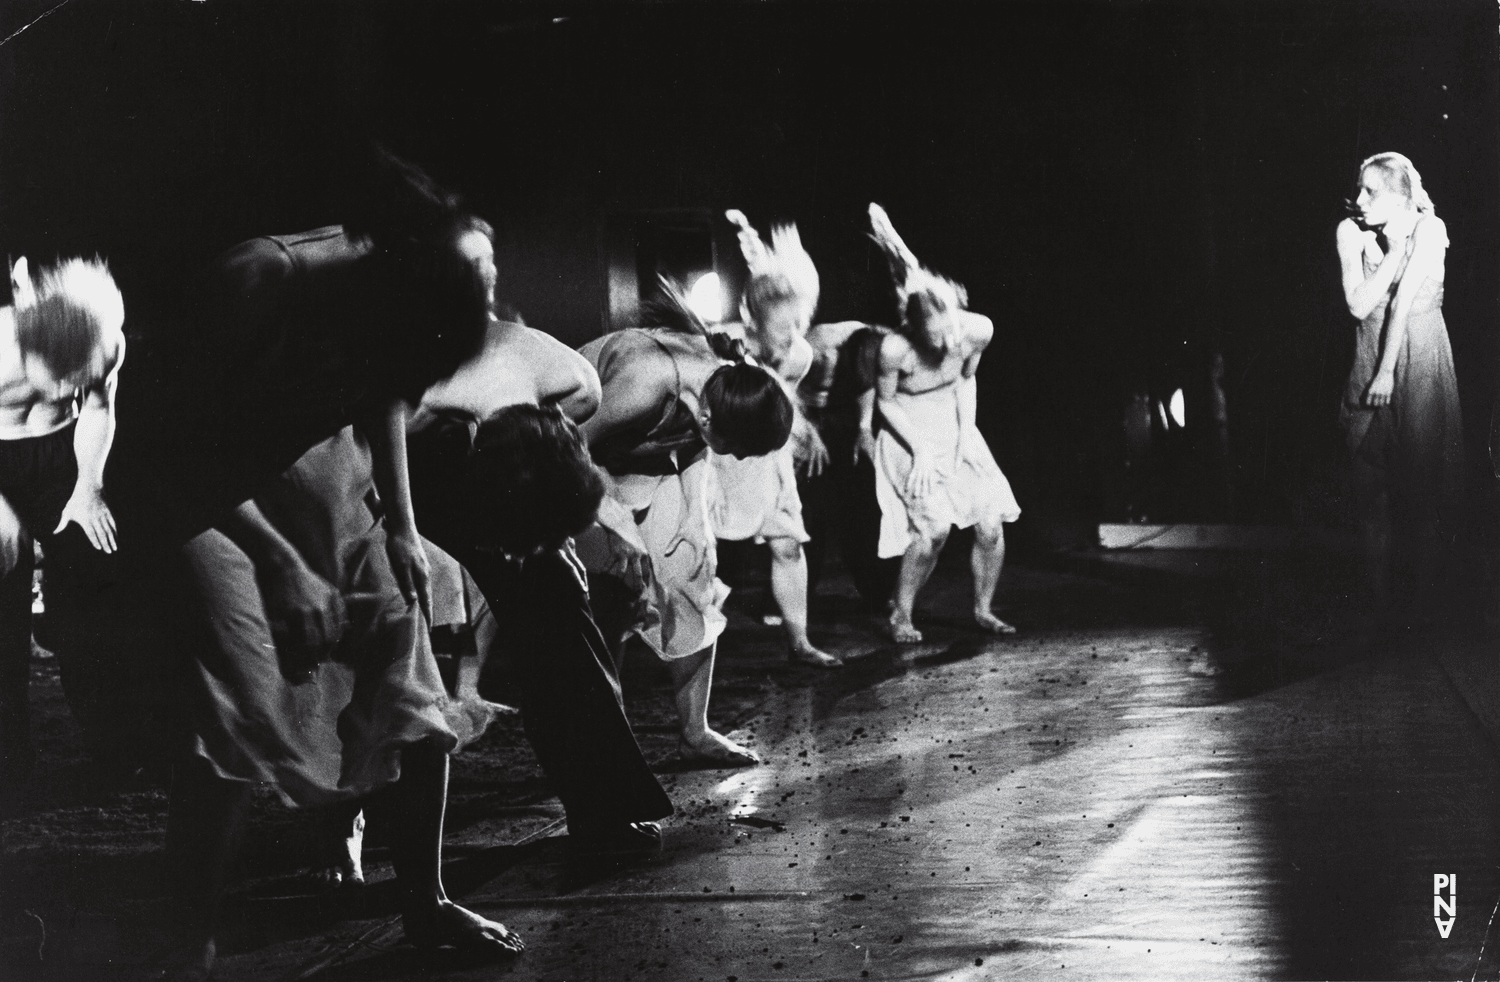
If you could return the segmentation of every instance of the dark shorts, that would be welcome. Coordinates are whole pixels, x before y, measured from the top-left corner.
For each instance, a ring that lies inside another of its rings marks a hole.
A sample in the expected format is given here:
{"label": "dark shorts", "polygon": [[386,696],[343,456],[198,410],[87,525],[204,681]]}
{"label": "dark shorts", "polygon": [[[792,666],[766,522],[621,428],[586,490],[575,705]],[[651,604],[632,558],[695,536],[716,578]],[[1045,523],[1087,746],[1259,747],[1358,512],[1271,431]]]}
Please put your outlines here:
{"label": "dark shorts", "polygon": [[45,541],[55,528],[76,484],[77,466],[73,440],[76,422],[45,436],[15,440],[0,440],[0,492],[15,510],[22,523],[32,536]]}

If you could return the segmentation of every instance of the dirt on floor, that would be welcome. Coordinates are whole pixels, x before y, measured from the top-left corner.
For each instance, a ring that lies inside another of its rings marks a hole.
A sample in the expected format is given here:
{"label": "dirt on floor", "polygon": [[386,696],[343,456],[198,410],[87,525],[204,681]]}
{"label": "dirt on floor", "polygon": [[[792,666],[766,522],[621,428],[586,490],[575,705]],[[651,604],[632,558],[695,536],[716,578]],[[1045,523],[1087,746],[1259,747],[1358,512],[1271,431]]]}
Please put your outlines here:
{"label": "dirt on floor", "polygon": [[[167,813],[165,774],[144,775],[135,786],[100,791],[65,703],[55,658],[37,648],[31,662],[31,699],[39,762],[32,779],[0,788],[0,974],[5,978],[83,979],[69,967],[69,951],[118,951],[125,962],[148,964],[155,926],[166,908],[162,855]],[[455,858],[497,845],[521,843],[561,831],[563,813],[525,737],[519,716],[502,716],[478,742],[453,758],[444,852]],[[724,732],[740,729],[753,747],[756,709],[789,689],[827,689],[830,697],[860,681],[852,673],[829,672],[787,663],[782,629],[761,623],[766,607],[764,569],[740,569],[729,609],[730,629],[721,645],[710,715],[712,725]],[[1005,576],[996,610],[1025,629],[1084,622],[1198,620],[1214,602],[1214,590],[1180,593],[1114,585],[1064,573],[1014,567]],[[255,947],[256,932],[274,930],[249,914],[258,898],[285,898],[313,893],[301,874],[318,862],[309,814],[285,807],[269,790],[257,794],[227,918],[242,947]],[[645,756],[670,790],[673,773],[690,767],[678,757],[676,716],[666,669],[643,648],[631,648],[622,673],[627,712]],[[824,579],[813,606],[812,640],[835,653],[873,665],[892,648],[846,578],[835,574]],[[955,593],[946,606],[962,610],[968,588],[966,555],[952,548],[930,592]],[[373,884],[390,878],[382,829],[371,827],[367,833],[366,872]],[[923,621],[943,636],[972,634],[972,625],[942,618]],[[349,911],[310,906],[305,917],[334,921]],[[1254,612],[1239,595],[1234,606]]]}

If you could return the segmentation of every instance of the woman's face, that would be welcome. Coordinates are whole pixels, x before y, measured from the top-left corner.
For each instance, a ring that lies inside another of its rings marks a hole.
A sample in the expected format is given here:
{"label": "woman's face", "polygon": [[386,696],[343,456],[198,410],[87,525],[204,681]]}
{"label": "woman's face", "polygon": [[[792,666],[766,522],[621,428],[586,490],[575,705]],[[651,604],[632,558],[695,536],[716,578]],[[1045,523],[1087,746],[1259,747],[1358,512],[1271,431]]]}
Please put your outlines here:
{"label": "woman's face", "polygon": [[934,352],[946,352],[958,346],[961,336],[961,324],[962,308],[953,300],[935,293],[917,295],[921,313],[912,327],[922,347]]}
{"label": "woman's face", "polygon": [[1389,187],[1389,178],[1382,169],[1372,166],[1366,168],[1361,175],[1355,205],[1363,225],[1371,229],[1380,229],[1399,213],[1410,209],[1410,199],[1398,190]]}
{"label": "woman's face", "polygon": [[756,358],[766,364],[777,367],[784,361],[796,338],[805,335],[809,327],[802,305],[787,301],[767,305],[759,318],[752,321],[746,334]]}

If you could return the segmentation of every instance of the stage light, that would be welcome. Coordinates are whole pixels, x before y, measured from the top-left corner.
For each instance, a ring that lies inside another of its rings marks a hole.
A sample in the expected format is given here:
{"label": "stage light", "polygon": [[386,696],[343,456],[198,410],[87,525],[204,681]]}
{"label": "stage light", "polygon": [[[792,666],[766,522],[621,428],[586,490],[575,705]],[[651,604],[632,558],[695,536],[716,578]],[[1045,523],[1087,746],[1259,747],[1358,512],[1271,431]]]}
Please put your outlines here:
{"label": "stage light", "polygon": [[687,298],[689,307],[704,321],[711,324],[720,322],[723,318],[724,301],[721,283],[717,273],[709,272],[699,277],[692,285]]}
{"label": "stage light", "polygon": [[1169,404],[1170,415],[1180,429],[1185,427],[1185,399],[1183,390],[1179,388],[1171,396]]}

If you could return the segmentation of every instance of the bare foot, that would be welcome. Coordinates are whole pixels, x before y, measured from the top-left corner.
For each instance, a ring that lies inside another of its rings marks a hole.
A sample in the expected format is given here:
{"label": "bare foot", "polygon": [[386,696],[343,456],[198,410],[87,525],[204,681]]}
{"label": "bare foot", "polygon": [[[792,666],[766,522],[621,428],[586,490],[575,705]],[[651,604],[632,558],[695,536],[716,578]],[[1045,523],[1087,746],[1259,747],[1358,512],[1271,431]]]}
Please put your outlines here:
{"label": "bare foot", "polygon": [[690,739],[686,735],[680,736],[678,749],[680,756],[689,761],[701,761],[735,767],[750,766],[760,763],[760,758],[753,751],[708,728],[700,735]]}
{"label": "bare foot", "polygon": [[308,888],[314,892],[333,892],[341,889],[363,887],[366,883],[361,869],[353,868],[342,862],[333,865],[309,868],[301,875]]}
{"label": "bare foot", "polygon": [[893,641],[897,643],[916,643],[923,640],[923,634],[915,628],[909,615],[893,609],[888,619],[889,630]]}
{"label": "bare foot", "polygon": [[836,668],[843,667],[845,663],[840,658],[826,653],[809,644],[804,647],[799,646],[791,648],[789,652],[789,660],[822,668]]}
{"label": "bare foot", "polygon": [[988,611],[981,611],[975,610],[975,620],[978,625],[985,630],[995,634],[1008,635],[1015,634],[1017,629]]}
{"label": "bare foot", "polygon": [[511,956],[522,952],[525,946],[519,935],[498,922],[490,920],[444,899],[426,917],[418,918],[411,914],[404,914],[403,919],[407,940],[419,949],[432,950],[442,947],[451,947],[467,953],[498,958]]}
{"label": "bare foot", "polygon": [[362,847],[366,821],[361,809],[355,813],[347,826],[339,827],[340,819],[346,817],[335,812],[328,815],[324,835],[338,837],[326,847],[328,858],[327,865],[313,867],[303,874],[303,878],[311,889],[322,892],[329,892],[346,887],[362,887],[365,883],[362,867]]}

